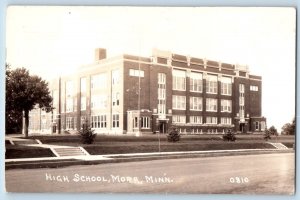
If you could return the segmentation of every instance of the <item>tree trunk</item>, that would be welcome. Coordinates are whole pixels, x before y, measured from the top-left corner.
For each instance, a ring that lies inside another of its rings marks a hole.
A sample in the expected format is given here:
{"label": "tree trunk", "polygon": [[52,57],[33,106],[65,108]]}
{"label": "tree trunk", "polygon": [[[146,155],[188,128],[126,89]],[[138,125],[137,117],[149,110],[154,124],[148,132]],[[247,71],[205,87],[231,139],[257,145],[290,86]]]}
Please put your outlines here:
{"label": "tree trunk", "polygon": [[25,138],[28,138],[28,134],[29,120],[29,111],[27,110],[24,111],[25,123],[24,132]]}

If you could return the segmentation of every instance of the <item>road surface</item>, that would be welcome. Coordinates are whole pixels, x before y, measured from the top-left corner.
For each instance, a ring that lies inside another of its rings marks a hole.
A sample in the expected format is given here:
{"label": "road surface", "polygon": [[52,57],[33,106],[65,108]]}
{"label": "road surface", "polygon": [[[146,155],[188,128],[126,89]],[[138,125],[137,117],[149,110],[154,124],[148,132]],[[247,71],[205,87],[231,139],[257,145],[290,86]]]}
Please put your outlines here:
{"label": "road surface", "polygon": [[133,193],[188,193],[241,194],[294,194],[294,176],[295,164],[294,153],[282,153],[280,154],[270,154],[217,157],[178,159],[172,159],[148,161],[79,166],[72,166],[63,168],[35,169],[18,169],[6,170],[6,187],[8,192],[86,192]]}

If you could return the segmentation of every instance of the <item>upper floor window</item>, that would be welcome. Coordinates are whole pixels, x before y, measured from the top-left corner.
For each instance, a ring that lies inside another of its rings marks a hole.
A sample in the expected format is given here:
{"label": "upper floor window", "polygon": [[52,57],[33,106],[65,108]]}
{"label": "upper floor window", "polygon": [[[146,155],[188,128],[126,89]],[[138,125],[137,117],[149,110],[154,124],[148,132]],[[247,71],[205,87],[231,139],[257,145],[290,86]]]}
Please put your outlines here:
{"label": "upper floor window", "polygon": [[172,104],[173,102],[173,109],[185,110],[186,108],[186,96],[183,96],[173,95]]}
{"label": "upper floor window", "polygon": [[91,108],[94,109],[103,109],[107,108],[107,96],[105,95],[92,95],[91,98]]}
{"label": "upper floor window", "polygon": [[131,76],[140,77],[144,77],[144,71],[143,70],[129,69],[129,75]]}
{"label": "upper floor window", "polygon": [[120,70],[118,69],[114,70],[112,72],[112,85],[116,85],[120,83]]}
{"label": "upper floor window", "polygon": [[230,77],[222,77],[221,80],[221,94],[223,95],[227,95],[231,96],[232,94],[232,81]]}
{"label": "upper floor window", "polygon": [[81,97],[81,110],[83,110],[81,111],[86,110],[86,97]]}
{"label": "upper floor window", "polygon": [[202,116],[190,116],[190,123],[193,124],[202,124]]}
{"label": "upper floor window", "polygon": [[216,75],[207,75],[206,80],[206,92],[208,93],[217,94],[218,86],[217,87],[218,83],[217,81],[218,79]]}
{"label": "upper floor window", "polygon": [[115,106],[119,106],[120,102],[120,93],[118,92],[113,92],[112,97],[112,105]]}
{"label": "upper floor window", "polygon": [[73,112],[74,105],[73,102],[73,98],[67,98],[66,101],[66,112]]}
{"label": "upper floor window", "polygon": [[74,93],[74,88],[73,81],[67,81],[66,84],[66,96],[69,97],[73,95]]}
{"label": "upper floor window", "polygon": [[245,91],[245,85],[243,84],[239,84],[239,91],[240,93],[244,93]]}
{"label": "upper floor window", "polygon": [[80,89],[81,93],[85,93],[86,91],[86,86],[87,88],[86,83],[86,78],[81,78],[80,81]]}
{"label": "upper floor window", "polygon": [[202,92],[202,73],[192,72],[191,71],[190,78],[190,91],[195,92]]}
{"label": "upper floor window", "polygon": [[217,124],[217,117],[206,117],[206,123],[209,124]]}
{"label": "upper floor window", "polygon": [[250,91],[258,91],[258,86],[256,86],[250,85]]}
{"label": "upper floor window", "polygon": [[106,89],[107,87],[107,75],[106,73],[103,73],[99,74],[91,76],[91,89]]}
{"label": "upper floor window", "polygon": [[182,90],[182,91],[186,90],[186,71],[178,70],[173,70],[172,74],[173,82],[172,81],[173,85],[173,90]]}
{"label": "upper floor window", "polygon": [[221,124],[226,125],[231,125],[232,123],[232,119],[229,117],[221,117]]}
{"label": "upper floor window", "polygon": [[207,98],[206,101],[206,111],[217,112],[217,99],[209,98]]}
{"label": "upper floor window", "polygon": [[173,115],[172,118],[172,123],[186,123],[186,116],[184,115]]}
{"label": "upper floor window", "polygon": [[202,98],[200,97],[190,97],[190,110],[195,110],[202,111]]}
{"label": "upper floor window", "polygon": [[166,74],[162,73],[158,73],[158,84],[166,84]]}
{"label": "upper floor window", "polygon": [[232,101],[230,100],[223,100],[222,98],[221,103],[221,112],[231,112],[232,108]]}

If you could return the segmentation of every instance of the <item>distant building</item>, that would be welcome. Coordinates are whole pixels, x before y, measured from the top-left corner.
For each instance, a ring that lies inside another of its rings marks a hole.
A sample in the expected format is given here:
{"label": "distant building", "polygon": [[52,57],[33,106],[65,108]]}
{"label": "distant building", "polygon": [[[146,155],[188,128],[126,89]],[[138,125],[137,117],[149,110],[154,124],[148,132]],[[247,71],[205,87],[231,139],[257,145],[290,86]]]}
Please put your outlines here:
{"label": "distant building", "polygon": [[[223,133],[228,129],[232,129],[236,132],[245,133],[262,132],[266,127],[266,118],[261,116],[262,80],[260,76],[250,75],[247,66],[223,63],[214,61],[175,54],[167,51],[153,50],[153,57],[142,57],[130,55],[123,55],[107,59],[105,49],[95,49],[95,63],[81,67],[78,71],[70,73],[70,76],[60,78],[50,83],[50,87],[54,100],[53,104],[55,108],[50,118],[44,117],[44,122],[39,119],[41,129],[47,124],[49,133],[58,133],[78,131],[84,122],[90,123],[95,132],[101,134],[132,134],[136,135],[158,131],[166,133],[169,126],[176,126],[181,133],[194,134],[210,134]],[[30,118],[30,131],[34,132],[32,125],[36,123],[36,116]]]}

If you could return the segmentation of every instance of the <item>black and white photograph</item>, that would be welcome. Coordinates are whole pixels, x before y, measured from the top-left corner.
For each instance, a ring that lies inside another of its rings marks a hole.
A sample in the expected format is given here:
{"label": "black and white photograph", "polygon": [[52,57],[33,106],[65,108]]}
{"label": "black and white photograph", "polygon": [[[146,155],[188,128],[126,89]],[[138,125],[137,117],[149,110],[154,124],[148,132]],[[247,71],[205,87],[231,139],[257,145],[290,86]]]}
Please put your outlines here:
{"label": "black and white photograph", "polygon": [[210,194],[295,195],[295,187],[296,71],[296,9],[292,7],[150,7],[128,6],[8,6],[6,20],[5,109],[5,186],[8,193],[82,193],[145,194]]}

